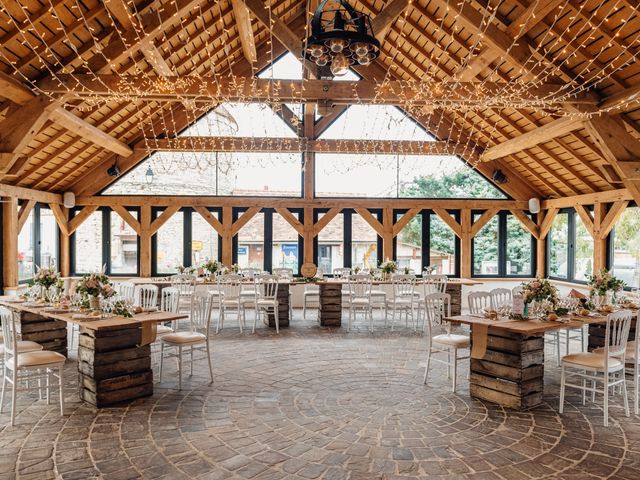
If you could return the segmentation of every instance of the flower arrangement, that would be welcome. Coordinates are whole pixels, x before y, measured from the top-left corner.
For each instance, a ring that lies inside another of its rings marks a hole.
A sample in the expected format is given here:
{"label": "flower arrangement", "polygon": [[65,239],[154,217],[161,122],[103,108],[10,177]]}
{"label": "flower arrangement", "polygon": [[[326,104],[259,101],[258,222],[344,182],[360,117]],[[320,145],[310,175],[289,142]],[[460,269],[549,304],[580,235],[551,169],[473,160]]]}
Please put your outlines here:
{"label": "flower arrangement", "polygon": [[202,264],[202,268],[207,272],[210,274],[214,274],[221,270],[223,268],[222,267],[221,263],[216,260],[209,260]]}
{"label": "flower arrangement", "polygon": [[116,293],[112,286],[110,281],[104,273],[100,272],[98,273],[91,273],[83,276],[77,283],[75,291],[81,294],[96,297],[101,296],[105,298],[113,297]]}
{"label": "flower arrangement", "polygon": [[624,288],[625,284],[622,280],[616,278],[610,271],[604,268],[600,271],[592,275],[588,275],[588,284],[590,288],[591,294],[606,295],[608,291],[615,292]]}
{"label": "flower arrangement", "polygon": [[397,263],[391,260],[387,259],[385,261],[380,264],[380,269],[381,269],[383,273],[388,274],[395,273],[397,270]]}
{"label": "flower arrangement", "polygon": [[115,315],[119,315],[122,316],[126,318],[132,318],[133,315],[127,306],[125,301],[121,300],[118,300],[113,303],[112,310],[112,311]]}
{"label": "flower arrangement", "polygon": [[188,266],[186,267],[181,264],[180,264],[176,266],[176,271],[180,274],[191,274],[195,273],[196,269],[196,268],[192,266]]}
{"label": "flower arrangement", "polygon": [[549,301],[554,307],[558,302],[558,289],[551,284],[548,279],[540,278],[535,279],[521,284],[521,293],[526,304],[536,301]]}
{"label": "flower arrangement", "polygon": [[50,268],[38,267],[38,270],[35,275],[33,280],[34,284],[39,285],[44,288],[47,289],[55,285],[58,285],[60,281],[60,277],[59,273]]}

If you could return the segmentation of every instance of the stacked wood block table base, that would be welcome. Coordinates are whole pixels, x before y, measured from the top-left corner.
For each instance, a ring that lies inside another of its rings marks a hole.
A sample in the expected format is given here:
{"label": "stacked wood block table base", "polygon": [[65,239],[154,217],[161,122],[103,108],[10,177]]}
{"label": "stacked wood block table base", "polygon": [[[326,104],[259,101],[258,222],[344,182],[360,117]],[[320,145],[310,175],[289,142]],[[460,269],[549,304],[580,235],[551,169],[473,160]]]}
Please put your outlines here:
{"label": "stacked wood block table base", "polygon": [[45,317],[34,313],[26,312],[13,312],[16,317],[16,326],[18,331],[21,335],[22,340],[38,342],[44,349],[57,352],[67,356],[67,326],[66,322]]}
{"label": "stacked wood block table base", "polygon": [[449,294],[451,298],[451,315],[461,315],[462,295],[462,285],[459,283],[454,283],[448,282],[445,293]]}
{"label": "stacked wood block table base", "polygon": [[79,382],[81,399],[97,407],[103,407],[151,395],[153,391],[153,373],[151,368],[150,345],[138,347],[142,337],[142,328],[133,326],[122,328],[91,330],[84,327],[80,328],[78,356]]}
{"label": "stacked wood block table base", "polygon": [[[279,328],[285,328],[289,327],[289,321],[290,323],[289,315],[290,303],[289,284],[278,284],[277,299],[279,303],[278,314]],[[269,313],[268,318],[268,326],[275,329],[275,316]]]}
{"label": "stacked wood block table base", "polygon": [[544,340],[543,335],[526,335],[489,328],[487,336],[487,347],[484,356],[480,359],[471,358],[470,371],[470,392],[471,396],[502,405],[511,408],[521,410],[533,407],[542,403],[543,392],[544,358]]}
{"label": "stacked wood block table base", "polygon": [[341,283],[321,282],[319,284],[319,304],[320,308],[319,312],[320,326],[341,326],[342,310],[342,287]]}

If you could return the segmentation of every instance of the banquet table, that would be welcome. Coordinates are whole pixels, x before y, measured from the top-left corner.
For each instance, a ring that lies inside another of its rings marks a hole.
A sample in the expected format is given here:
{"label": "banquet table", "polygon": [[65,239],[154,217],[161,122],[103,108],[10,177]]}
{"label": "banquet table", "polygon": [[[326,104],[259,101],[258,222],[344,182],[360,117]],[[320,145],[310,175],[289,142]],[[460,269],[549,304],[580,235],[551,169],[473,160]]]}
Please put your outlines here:
{"label": "banquet table", "polygon": [[5,297],[0,299],[0,304],[13,312],[16,319],[16,326],[23,340],[30,340],[41,344],[45,349],[55,351],[67,356],[67,324],[79,325],[78,367],[79,377],[79,393],[82,400],[96,407],[106,407],[117,403],[151,395],[153,391],[153,373],[151,367],[151,355],[150,344],[154,341],[158,323],[188,318],[186,315],[155,311],[137,314],[130,318],[119,316],[112,316],[108,318],[84,319],[73,318],[73,312],[47,312],[44,307],[25,306],[21,303],[17,303]]}
{"label": "banquet table", "polygon": [[[519,410],[525,410],[541,404],[543,400],[544,374],[544,336],[546,332],[570,328],[580,328],[589,325],[589,350],[603,345],[607,316],[598,314],[587,316],[569,315],[561,318],[562,321],[524,320],[501,319],[495,320],[488,319],[481,315],[466,314],[448,317],[444,320],[471,325],[470,386],[470,396]],[[635,318],[629,336],[633,340],[635,333]],[[637,318],[637,310],[633,314]]]}

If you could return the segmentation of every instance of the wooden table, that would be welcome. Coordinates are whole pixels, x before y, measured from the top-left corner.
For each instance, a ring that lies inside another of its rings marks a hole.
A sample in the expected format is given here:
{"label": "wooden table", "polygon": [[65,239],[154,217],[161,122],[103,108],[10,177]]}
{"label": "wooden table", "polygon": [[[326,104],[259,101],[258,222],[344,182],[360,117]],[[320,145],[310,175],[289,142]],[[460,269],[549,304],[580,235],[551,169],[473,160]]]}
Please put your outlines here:
{"label": "wooden table", "polygon": [[588,317],[570,316],[567,323],[532,320],[492,320],[471,315],[458,315],[446,319],[448,320],[470,325],[471,329],[470,392],[471,396],[512,408],[522,410],[542,404],[544,381],[544,334],[548,331],[570,328],[580,328],[586,324],[593,325],[606,323],[606,316]]}
{"label": "wooden table", "polygon": [[0,299],[0,304],[13,312],[16,317],[16,325],[24,340],[31,340],[40,343],[45,349],[57,351],[67,356],[67,324],[79,325],[78,363],[80,398],[88,403],[97,407],[106,407],[117,403],[151,395],[153,391],[153,373],[151,367],[150,345],[155,339],[155,332],[157,323],[187,318],[185,315],[162,312],[153,312],[138,314],[131,318],[119,316],[96,320],[81,320],[72,318],[73,313],[58,313],[46,312],[40,307],[26,307],[19,303],[7,302]]}
{"label": "wooden table", "polygon": [[[341,326],[342,312],[342,291],[343,285],[349,284],[347,280],[339,279],[330,279],[317,282],[319,289],[319,315],[320,325],[325,326]],[[450,279],[447,283],[446,293],[451,296],[451,311],[452,315],[459,315],[461,312],[462,296],[462,285],[475,285],[483,283],[478,281],[469,279]],[[392,281],[374,280],[372,285],[391,285]]]}

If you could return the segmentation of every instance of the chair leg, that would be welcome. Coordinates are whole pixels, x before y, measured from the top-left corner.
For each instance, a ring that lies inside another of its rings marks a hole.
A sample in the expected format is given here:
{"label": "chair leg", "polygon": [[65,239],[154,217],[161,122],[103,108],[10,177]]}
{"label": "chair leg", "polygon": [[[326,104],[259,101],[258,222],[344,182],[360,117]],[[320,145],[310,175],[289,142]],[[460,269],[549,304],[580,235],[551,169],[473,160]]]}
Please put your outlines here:
{"label": "chair leg", "polygon": [[306,309],[307,307],[306,298],[303,302],[303,320],[306,320]]}
{"label": "chair leg", "polygon": [[14,368],[13,373],[12,393],[11,416],[11,426],[15,425],[16,398],[17,382],[17,368]]}
{"label": "chair leg", "polygon": [[[3,363],[2,374],[2,389],[0,395],[0,413],[4,412],[3,411],[4,403],[4,399],[6,384],[6,368]],[[636,409],[637,407],[637,387],[636,389]]]}
{"label": "chair leg", "polygon": [[58,367],[59,386],[60,406],[60,412],[61,416],[64,416],[65,401],[64,400],[64,390],[63,371],[63,367],[62,365]]}
{"label": "chair leg", "polygon": [[450,379],[451,379],[451,350],[449,349],[447,349],[447,378]]}
{"label": "chair leg", "polygon": [[182,347],[178,347],[178,356],[179,384],[179,390],[181,390],[182,386]]}
{"label": "chair leg", "polygon": [[[279,308],[280,307],[276,306],[274,308],[274,313],[276,329],[276,333],[279,334]],[[290,319],[291,321],[291,318]]]}
{"label": "chair leg", "polygon": [[455,347],[453,350],[453,386],[452,390],[455,394],[456,389],[457,379],[457,350]]}
{"label": "chair leg", "polygon": [[622,383],[620,384],[622,389],[623,398],[625,411],[625,414],[628,418],[630,415],[629,404],[628,399],[628,395],[626,385],[625,375],[625,371],[624,368],[621,372]]}
{"label": "chair leg", "polygon": [[604,377],[604,427],[608,426],[608,422],[609,396],[609,376],[608,372],[605,372]]}
{"label": "chair leg", "polygon": [[583,387],[582,394],[582,405],[584,406],[586,403],[586,380],[584,377],[582,380],[582,389]]}
{"label": "chair leg", "polygon": [[426,384],[427,382],[428,373],[430,364],[431,351],[431,347],[429,346],[428,348],[427,361],[425,369],[424,378],[424,379],[423,383]]}
{"label": "chair leg", "polygon": [[564,407],[565,389],[565,378],[566,380],[565,368],[563,364],[561,367],[560,392],[559,407],[559,413],[562,414],[563,412]]}
{"label": "chair leg", "polygon": [[218,334],[220,329],[223,328],[224,316],[224,307],[221,305],[217,324],[216,329],[216,334]]}
{"label": "chair leg", "polygon": [[206,344],[206,348],[208,360],[208,364],[209,368],[211,381],[210,384],[214,384],[212,365],[210,346],[210,344],[208,338],[207,339]]}
{"label": "chair leg", "polygon": [[191,346],[190,349],[190,376],[193,376],[193,346]]}
{"label": "chair leg", "polygon": [[634,386],[635,390],[634,405],[634,411],[635,415],[639,415],[640,403],[639,393],[640,387],[640,379],[639,364],[636,358],[636,363],[634,367]]}
{"label": "chair leg", "polygon": [[255,333],[256,325],[259,315],[259,312],[257,304],[256,304],[255,308],[254,323],[253,321],[252,334],[254,334]]}
{"label": "chair leg", "polygon": [[160,365],[159,378],[160,383],[162,383],[163,366],[164,352],[164,342],[161,341],[160,361]]}
{"label": "chair leg", "polygon": [[556,346],[557,364],[559,367],[561,362],[560,345],[560,332],[556,330],[554,337],[555,335]]}

